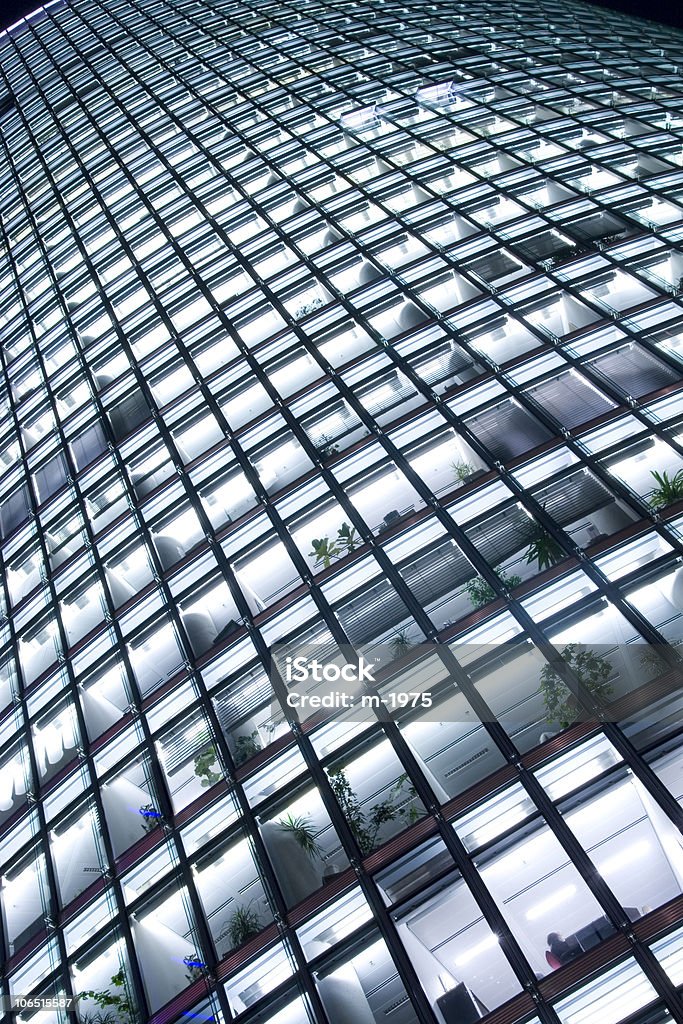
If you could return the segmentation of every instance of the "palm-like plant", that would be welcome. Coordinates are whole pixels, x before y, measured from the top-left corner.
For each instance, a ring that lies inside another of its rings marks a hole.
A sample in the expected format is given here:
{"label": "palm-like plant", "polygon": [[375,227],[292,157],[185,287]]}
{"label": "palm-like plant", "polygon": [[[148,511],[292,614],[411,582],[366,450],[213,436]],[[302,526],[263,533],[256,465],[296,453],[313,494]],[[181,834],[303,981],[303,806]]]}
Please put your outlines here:
{"label": "palm-like plant", "polygon": [[316,837],[317,834],[309,816],[295,816],[288,814],[277,822],[280,829],[292,835],[300,847],[312,858],[322,856],[321,849]]}
{"label": "palm-like plant", "polygon": [[550,568],[565,557],[565,553],[562,547],[548,531],[539,526],[531,538],[529,546],[526,552],[526,564],[537,563],[539,571]]}
{"label": "palm-like plant", "polygon": [[390,647],[394,661],[406,655],[413,645],[405,627],[397,632],[390,642]]}
{"label": "palm-like plant", "polygon": [[660,473],[656,471],[651,471],[651,475],[654,479],[657,485],[650,494],[649,501],[650,505],[654,508],[666,507],[683,498],[683,469],[680,469],[675,475],[671,476],[665,470]]}
{"label": "palm-like plant", "polygon": [[238,948],[260,932],[262,926],[257,912],[251,909],[251,903],[245,906],[239,906],[232,912],[221,933],[221,937],[227,934],[233,948]]}

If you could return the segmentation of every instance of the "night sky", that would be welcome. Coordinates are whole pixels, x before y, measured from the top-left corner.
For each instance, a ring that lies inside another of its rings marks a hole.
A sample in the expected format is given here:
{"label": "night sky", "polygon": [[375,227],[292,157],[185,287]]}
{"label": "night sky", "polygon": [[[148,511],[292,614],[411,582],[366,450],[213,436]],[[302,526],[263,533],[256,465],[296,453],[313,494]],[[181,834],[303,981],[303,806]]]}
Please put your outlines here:
{"label": "night sky", "polygon": [[[683,4],[678,0],[616,0],[601,0],[600,4],[596,5],[647,17],[651,20],[659,21],[666,24],[683,27]],[[6,27],[33,10],[39,5],[33,0],[0,0],[0,27]]]}

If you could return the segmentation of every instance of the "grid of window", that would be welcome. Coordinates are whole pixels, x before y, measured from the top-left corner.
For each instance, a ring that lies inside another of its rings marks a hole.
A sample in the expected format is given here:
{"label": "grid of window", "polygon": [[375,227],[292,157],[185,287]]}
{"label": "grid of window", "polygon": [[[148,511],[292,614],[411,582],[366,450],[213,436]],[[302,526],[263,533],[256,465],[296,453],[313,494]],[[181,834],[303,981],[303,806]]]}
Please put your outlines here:
{"label": "grid of window", "polygon": [[[277,1024],[504,1024],[615,1024],[683,1019],[683,796],[678,646],[683,640],[683,36],[576,2],[401,0],[57,0],[0,36],[0,848],[3,996],[78,997],[81,1021],[108,995],[107,1020],[121,1024],[199,1019]],[[439,717],[416,708],[367,722],[321,715],[290,723],[269,652],[308,643],[332,656],[345,644],[369,657],[384,643],[396,656],[388,680],[409,672],[413,648],[426,651]],[[579,641],[609,670],[609,713],[587,722],[552,720],[544,682]],[[22,1012],[18,1020],[65,1024],[74,1017],[61,1009]]]}

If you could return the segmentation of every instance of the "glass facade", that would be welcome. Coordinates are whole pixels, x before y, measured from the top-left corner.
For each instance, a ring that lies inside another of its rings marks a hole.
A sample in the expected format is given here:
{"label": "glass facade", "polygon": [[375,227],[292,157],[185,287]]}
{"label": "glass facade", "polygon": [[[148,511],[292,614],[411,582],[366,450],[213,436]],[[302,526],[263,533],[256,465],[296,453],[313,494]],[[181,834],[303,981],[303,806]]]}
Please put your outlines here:
{"label": "glass facade", "polygon": [[[683,722],[678,649],[683,631],[683,35],[577,2],[410,0],[55,0],[0,36],[0,891],[3,1000],[40,996],[43,1007],[21,1006],[21,1024],[68,1024],[74,999],[81,1024],[171,1024],[182,1019],[277,1024],[613,1024],[683,1020]],[[370,659],[390,650],[376,693],[428,679],[431,707],[408,701],[377,715],[290,713],[282,659],[306,648],[333,662],[344,649]]]}

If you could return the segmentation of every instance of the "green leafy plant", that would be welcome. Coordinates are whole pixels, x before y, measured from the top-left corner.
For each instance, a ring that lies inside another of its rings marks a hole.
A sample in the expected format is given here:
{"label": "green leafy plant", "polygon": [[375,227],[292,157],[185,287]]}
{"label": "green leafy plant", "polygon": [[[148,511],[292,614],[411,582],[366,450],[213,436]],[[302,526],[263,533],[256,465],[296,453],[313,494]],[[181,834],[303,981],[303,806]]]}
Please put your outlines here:
{"label": "green leafy plant", "polygon": [[661,473],[655,471],[651,471],[651,475],[654,479],[657,485],[650,494],[649,501],[650,505],[654,508],[659,508],[668,506],[683,498],[683,469],[680,469],[674,476],[670,476],[665,470]]}
{"label": "green leafy plant", "polygon": [[348,554],[356,549],[362,543],[354,527],[344,521],[338,531],[336,544],[340,547],[340,552]]}
{"label": "green leafy plant", "polygon": [[[598,704],[603,703],[615,692],[608,680],[613,671],[610,662],[589,650],[579,650],[577,644],[569,644],[562,650],[561,657],[573,672],[582,688]],[[577,720],[580,710],[580,706],[575,695],[569,690],[558,673],[550,664],[546,664],[540,673],[540,691],[543,697],[548,724],[556,723],[563,729],[567,728]]]}
{"label": "green leafy plant", "polygon": [[[482,607],[494,600],[497,596],[492,586],[482,576],[477,576],[466,583],[465,589],[472,604],[475,609]],[[513,574],[509,575],[503,571],[496,570],[498,577],[505,588],[510,590],[519,585],[522,581],[521,577]]]}
{"label": "green leafy plant", "polygon": [[398,631],[390,642],[390,647],[392,654],[392,658],[396,660],[406,655],[413,645],[409,637],[407,630],[405,628]]}
{"label": "green leafy plant", "polygon": [[312,550],[307,557],[316,558],[315,565],[321,565],[325,568],[329,567],[333,558],[338,557],[341,553],[336,541],[332,540],[328,537],[312,540]]}
{"label": "green leafy plant", "polygon": [[548,531],[538,525],[530,540],[530,544],[526,552],[526,563],[531,564],[536,562],[540,571],[551,567],[564,558],[565,553],[562,547]]}
{"label": "green leafy plant", "polygon": [[[81,1014],[81,1024],[135,1024],[138,1020],[138,1015],[126,991],[126,981],[125,970],[122,968],[110,978],[111,990],[83,991],[76,996],[77,1000],[92,1000],[98,1008],[97,1012]],[[119,992],[111,991],[115,989],[123,990]]]}
{"label": "green leafy plant", "polygon": [[211,746],[204,751],[196,755],[194,761],[194,771],[196,776],[201,779],[201,787],[206,788],[216,783],[222,778],[222,774],[216,772],[212,770],[212,766],[218,762],[218,756],[214,746]]}
{"label": "green leafy plant", "polygon": [[[645,670],[654,674],[661,674],[672,666],[662,652],[662,648],[648,644],[645,648],[639,655],[639,660],[640,664]],[[683,644],[683,640],[678,640],[673,642],[666,648],[680,648]]]}
{"label": "green leafy plant", "polygon": [[237,907],[232,913],[228,919],[220,937],[227,935],[231,943],[231,947],[235,949],[243,945],[261,931],[261,926],[258,914],[251,908],[251,904],[244,906]]}
{"label": "green leafy plant", "polygon": [[259,752],[262,748],[260,743],[258,730],[254,730],[249,734],[236,737],[233,758],[236,766],[240,765]]}
{"label": "green leafy plant", "polygon": [[151,832],[162,823],[162,815],[151,802],[139,808],[139,813],[142,817],[142,824],[145,832]]}
{"label": "green leafy plant", "polygon": [[455,461],[450,464],[457,480],[464,483],[471,474],[475,472],[474,466],[472,464],[465,462]]}
{"label": "green leafy plant", "polygon": [[317,834],[309,816],[294,816],[288,814],[277,822],[280,829],[292,835],[300,847],[312,858],[322,856],[321,848],[316,838]]}
{"label": "green leafy plant", "polygon": [[364,811],[356,794],[349,782],[344,768],[328,771],[328,776],[332,790],[345,816],[350,829],[354,835],[362,855],[367,856],[376,847],[379,833],[383,825],[400,818],[411,824],[419,817],[419,812],[413,805],[407,808],[397,806],[397,800],[407,794],[414,798],[415,790],[408,782],[406,775],[402,775],[390,790],[388,797],[372,806],[368,811]]}

